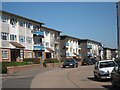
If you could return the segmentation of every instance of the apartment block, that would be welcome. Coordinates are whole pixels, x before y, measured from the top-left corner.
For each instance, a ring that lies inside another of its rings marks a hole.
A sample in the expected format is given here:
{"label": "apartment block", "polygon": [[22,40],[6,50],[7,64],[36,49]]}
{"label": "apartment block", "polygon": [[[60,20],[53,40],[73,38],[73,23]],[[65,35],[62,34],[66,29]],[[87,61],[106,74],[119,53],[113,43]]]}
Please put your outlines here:
{"label": "apartment block", "polygon": [[42,41],[40,42],[42,42],[43,35],[40,29],[40,28],[43,23],[32,20],[27,18],[10,13],[3,11],[1,11],[2,13],[1,17],[0,15],[1,28],[0,33],[1,37],[0,42],[1,44],[0,49],[1,53],[0,55],[1,59],[0,61],[1,61],[5,62],[3,61],[9,62],[14,61],[12,62],[16,61],[20,62],[23,61],[23,58],[34,58],[32,57],[37,56],[36,53],[37,49],[38,50],[42,52],[41,48],[40,48],[41,46],[37,41],[35,38],[37,37],[41,37],[38,39]]}
{"label": "apartment block", "polygon": [[104,59],[112,59],[112,55],[111,48],[105,47],[104,48]]}
{"label": "apartment block", "polygon": [[20,16],[10,13],[4,11],[0,11],[2,12],[2,15],[0,17],[0,23],[1,21],[0,28],[0,33],[1,37],[0,42],[0,61],[11,62],[16,62],[14,61],[22,62],[24,58],[40,58],[43,60],[47,58],[55,58],[59,59],[60,57],[60,52],[59,48],[60,36],[61,31],[59,31],[49,28],[42,26],[45,23],[43,23],[30,19]]}
{"label": "apartment block", "polygon": [[114,59],[118,58],[118,49],[111,49],[111,59]]}
{"label": "apartment block", "polygon": [[81,47],[80,46],[79,39],[71,36],[66,35],[62,35],[61,37],[60,35],[60,54],[62,58],[78,58],[82,57],[80,56],[81,54],[80,53]]}
{"label": "apartment block", "polygon": [[101,60],[102,58],[103,60],[103,48],[101,43],[99,42],[88,39],[81,39],[80,42],[81,49],[80,53],[82,54],[82,58],[89,58],[87,57],[92,58],[97,58]]}
{"label": "apartment block", "polygon": [[60,31],[46,27],[42,26],[41,29],[44,33],[44,41],[43,39],[45,49],[44,54],[44,59],[49,58],[55,58],[60,59],[60,49],[59,51],[60,47],[60,44],[59,46],[60,42],[60,35],[61,31]]}

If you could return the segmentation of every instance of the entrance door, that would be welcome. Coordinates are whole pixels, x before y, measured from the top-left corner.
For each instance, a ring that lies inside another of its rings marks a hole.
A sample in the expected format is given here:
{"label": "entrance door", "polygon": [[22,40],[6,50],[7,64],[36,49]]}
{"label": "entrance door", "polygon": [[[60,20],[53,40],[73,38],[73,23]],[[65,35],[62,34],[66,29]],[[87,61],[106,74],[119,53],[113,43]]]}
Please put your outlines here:
{"label": "entrance door", "polygon": [[18,57],[19,57],[19,50],[11,50],[11,60],[12,62],[16,62]]}
{"label": "entrance door", "polygon": [[51,58],[51,53],[46,53],[46,58]]}

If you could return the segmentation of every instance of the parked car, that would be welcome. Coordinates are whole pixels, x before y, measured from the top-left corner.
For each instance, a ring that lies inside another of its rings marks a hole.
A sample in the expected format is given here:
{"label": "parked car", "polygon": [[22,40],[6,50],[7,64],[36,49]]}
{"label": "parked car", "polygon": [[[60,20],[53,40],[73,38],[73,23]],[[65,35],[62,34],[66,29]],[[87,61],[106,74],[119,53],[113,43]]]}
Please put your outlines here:
{"label": "parked car", "polygon": [[101,80],[102,79],[110,79],[111,77],[111,73],[114,67],[118,65],[117,64],[114,60],[104,60],[96,62],[95,67],[93,72],[94,74],[95,79]]}
{"label": "parked car", "polygon": [[95,64],[98,60],[94,58],[91,58],[92,63]]}
{"label": "parked car", "polygon": [[72,67],[73,68],[78,67],[78,62],[76,60],[72,59],[68,59],[64,61],[66,62],[63,63],[63,68],[70,67],[68,68]]}
{"label": "parked car", "polygon": [[120,88],[120,66],[117,66],[116,68],[115,66],[111,74],[111,82],[113,87],[116,88],[114,87]]}
{"label": "parked car", "polygon": [[84,59],[83,59],[81,64],[82,66],[85,65],[92,65],[94,63],[90,60],[92,59],[86,58]]}

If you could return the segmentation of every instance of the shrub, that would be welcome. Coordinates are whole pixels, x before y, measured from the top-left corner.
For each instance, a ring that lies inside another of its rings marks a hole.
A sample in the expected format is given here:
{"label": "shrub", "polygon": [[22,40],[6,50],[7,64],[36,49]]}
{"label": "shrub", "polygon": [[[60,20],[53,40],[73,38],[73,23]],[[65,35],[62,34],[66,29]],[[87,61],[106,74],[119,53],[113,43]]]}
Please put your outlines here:
{"label": "shrub", "polygon": [[24,60],[23,61],[35,64],[40,64],[40,58],[24,58]]}
{"label": "shrub", "polygon": [[47,58],[49,59],[45,59],[44,62],[49,63],[58,63],[60,61],[58,59],[54,58]]}

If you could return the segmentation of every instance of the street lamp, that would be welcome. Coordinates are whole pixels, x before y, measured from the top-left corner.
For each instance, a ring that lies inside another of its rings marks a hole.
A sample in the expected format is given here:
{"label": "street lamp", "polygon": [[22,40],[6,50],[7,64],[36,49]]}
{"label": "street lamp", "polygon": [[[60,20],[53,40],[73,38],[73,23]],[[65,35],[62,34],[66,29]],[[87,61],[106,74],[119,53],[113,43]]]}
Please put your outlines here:
{"label": "street lamp", "polygon": [[116,8],[117,20],[117,40],[118,52],[118,58],[120,58],[120,36],[119,23],[119,1],[117,1],[116,4]]}

